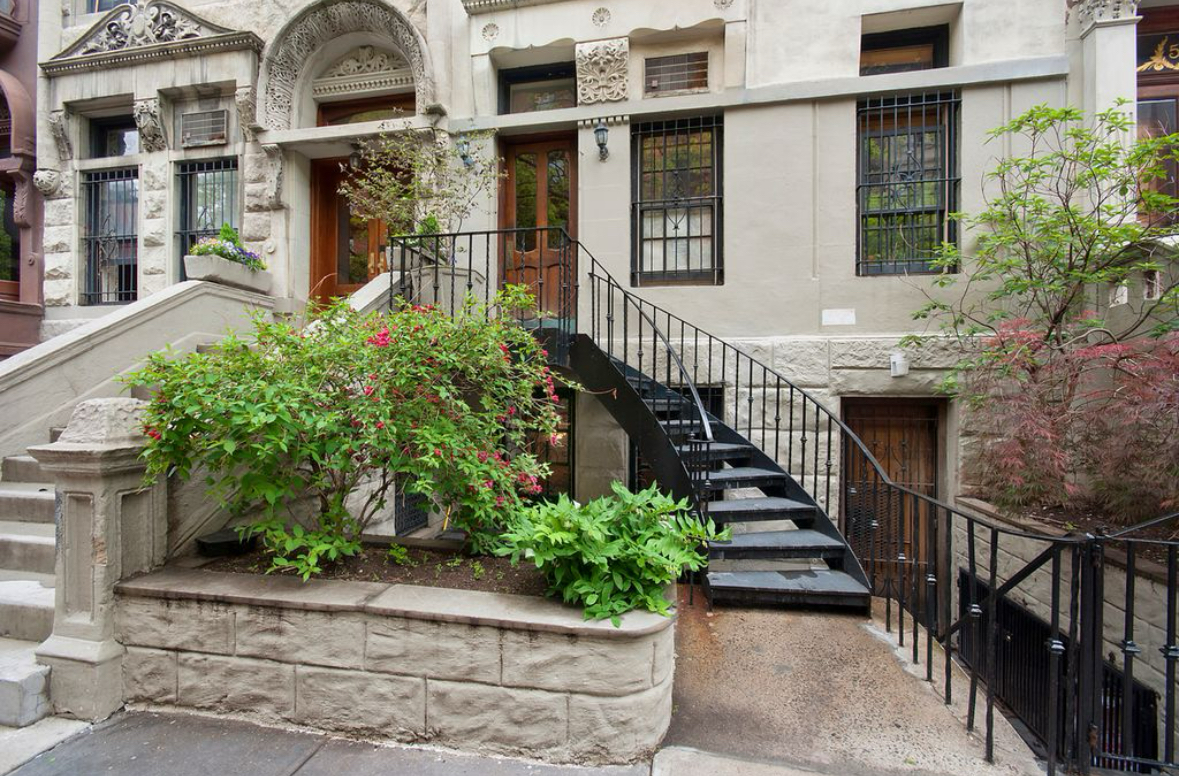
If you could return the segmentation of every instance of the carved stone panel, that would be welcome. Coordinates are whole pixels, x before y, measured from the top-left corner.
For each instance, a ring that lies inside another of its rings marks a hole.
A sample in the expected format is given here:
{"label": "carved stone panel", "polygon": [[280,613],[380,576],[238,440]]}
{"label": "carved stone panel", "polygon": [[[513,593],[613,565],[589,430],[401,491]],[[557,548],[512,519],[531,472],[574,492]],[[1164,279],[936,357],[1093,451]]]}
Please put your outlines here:
{"label": "carved stone panel", "polygon": [[1134,19],[1136,16],[1140,0],[1081,0],[1077,6],[1079,19],[1083,30],[1097,23],[1111,22]]}
{"label": "carved stone panel", "polygon": [[576,44],[576,72],[579,104],[590,104],[626,100],[628,95],[629,43],[628,38],[617,38],[607,40]]}
{"label": "carved stone panel", "polygon": [[276,210],[282,207],[283,166],[284,162],[282,147],[276,144],[267,144],[262,146],[267,158],[266,193],[267,204],[272,209]]}
{"label": "carved stone panel", "polygon": [[255,137],[255,129],[257,125],[257,112],[256,91],[253,85],[246,85],[237,87],[235,94],[235,105],[237,113],[238,124],[244,140],[251,143]]}
{"label": "carved stone panel", "polygon": [[70,140],[68,116],[64,110],[51,111],[48,120],[57,150],[59,160],[64,162],[72,159],[72,148]]}
{"label": "carved stone panel", "polygon": [[133,117],[139,130],[141,151],[149,152],[155,152],[167,150],[167,142],[161,114],[160,100],[156,98],[147,98],[135,102],[133,109]]}
{"label": "carved stone panel", "polygon": [[33,180],[33,185],[47,198],[53,198],[60,195],[63,189],[64,177],[59,171],[51,169],[39,169],[34,173]]}

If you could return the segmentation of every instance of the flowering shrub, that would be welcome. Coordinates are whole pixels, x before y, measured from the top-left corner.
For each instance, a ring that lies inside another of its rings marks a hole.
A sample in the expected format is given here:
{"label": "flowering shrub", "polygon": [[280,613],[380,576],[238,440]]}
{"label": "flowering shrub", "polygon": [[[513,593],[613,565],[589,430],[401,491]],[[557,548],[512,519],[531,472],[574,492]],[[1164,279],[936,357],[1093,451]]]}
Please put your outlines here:
{"label": "flowering shrub", "polygon": [[[454,525],[469,532],[474,549],[485,552],[494,544],[503,518],[520,507],[522,498],[537,493],[548,470],[529,450],[530,439],[557,434],[556,378],[547,366],[545,352],[530,333],[511,322],[508,312],[534,302],[523,288],[509,288],[497,296],[492,310],[469,303],[454,317],[428,306],[405,306],[387,314],[362,316],[342,302],[314,313],[307,327],[257,317],[252,339],[229,335],[209,352],[184,355],[155,354],[129,382],[157,388],[146,414],[148,475],[173,474],[187,479],[199,465],[208,470],[211,489],[234,514],[259,514],[251,530],[261,535],[277,566],[293,565],[305,578],[318,570],[318,561],[357,551],[360,534],[385,505],[395,479],[408,491],[427,494]],[[297,532],[290,528],[299,502],[309,497],[315,503],[315,518]]]}
{"label": "flowering shrub", "polygon": [[188,255],[214,255],[243,265],[252,270],[264,270],[267,266],[258,254],[244,248],[241,244],[237,231],[227,224],[223,224],[217,238],[203,238],[189,249]]}
{"label": "flowering shrub", "polygon": [[610,618],[617,626],[621,615],[639,607],[667,616],[671,604],[665,596],[665,588],[686,569],[697,570],[708,562],[700,547],[710,541],[727,541],[730,536],[729,528],[718,532],[713,521],[702,522],[689,513],[687,500],[678,502],[658,491],[655,485],[634,495],[618,482],[613,483],[614,496],[597,499],[581,506],[562,495],[556,503],[540,503],[524,512],[504,538],[507,545],[496,552],[501,555],[511,555],[514,564],[529,559],[546,575],[552,594],[559,594],[565,602],[583,605],[586,619]]}

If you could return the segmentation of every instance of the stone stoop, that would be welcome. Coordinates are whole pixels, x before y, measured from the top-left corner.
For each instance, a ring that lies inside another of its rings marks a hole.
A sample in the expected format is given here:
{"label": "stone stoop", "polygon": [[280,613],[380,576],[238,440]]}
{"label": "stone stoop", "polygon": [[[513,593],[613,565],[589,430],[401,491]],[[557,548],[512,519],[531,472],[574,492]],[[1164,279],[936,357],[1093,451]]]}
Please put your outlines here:
{"label": "stone stoop", "polygon": [[49,667],[37,663],[34,652],[39,642],[0,638],[0,725],[11,727],[25,727],[50,714],[52,709],[49,697]]}
{"label": "stone stoop", "polygon": [[0,462],[0,725],[14,727],[28,726],[53,712],[49,697],[49,667],[38,663],[33,651],[52,633],[55,599],[55,487],[32,455],[9,456]]}

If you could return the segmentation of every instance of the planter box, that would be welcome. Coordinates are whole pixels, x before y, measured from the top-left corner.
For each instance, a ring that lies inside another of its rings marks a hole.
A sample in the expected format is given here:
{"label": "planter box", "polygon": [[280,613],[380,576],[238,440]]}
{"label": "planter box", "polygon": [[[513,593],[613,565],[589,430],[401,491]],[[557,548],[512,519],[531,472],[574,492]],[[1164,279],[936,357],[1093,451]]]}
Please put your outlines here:
{"label": "planter box", "polygon": [[579,610],[542,598],[402,585],[270,577],[170,568],[119,584],[115,630],[127,650],[122,670],[125,700],[226,712],[335,732],[402,741],[427,741],[456,749],[528,756],[556,762],[623,763],[648,756],[657,747],[671,720],[675,620],[644,612],[629,613],[617,629],[607,621],[585,622]]}
{"label": "planter box", "polygon": [[184,259],[186,275],[191,280],[200,280],[213,282],[261,294],[269,294],[273,276],[267,271],[250,269],[241,264],[214,255],[185,255]]}

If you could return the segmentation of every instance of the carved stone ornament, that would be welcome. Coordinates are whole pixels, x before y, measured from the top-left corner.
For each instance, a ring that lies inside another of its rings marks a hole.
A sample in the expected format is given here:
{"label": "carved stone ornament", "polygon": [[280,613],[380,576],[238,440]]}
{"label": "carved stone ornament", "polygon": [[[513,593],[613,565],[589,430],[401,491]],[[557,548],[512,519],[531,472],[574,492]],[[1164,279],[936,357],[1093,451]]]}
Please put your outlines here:
{"label": "carved stone ornament", "polygon": [[714,5],[717,9],[724,10],[730,8],[733,4],[734,0],[714,0]]}
{"label": "carved stone ornament", "polygon": [[495,39],[499,35],[500,29],[498,25],[493,22],[484,25],[481,32],[483,38],[489,42]]}
{"label": "carved stone ornament", "polygon": [[1083,29],[1087,29],[1094,24],[1134,19],[1137,15],[1140,0],[1080,0],[1077,6],[1079,19]]}
{"label": "carved stone ornament", "polygon": [[64,177],[59,171],[51,169],[38,169],[33,176],[33,184],[41,194],[47,198],[53,198],[57,196],[61,193],[64,181]]}
{"label": "carved stone ornament", "polygon": [[334,63],[312,82],[312,93],[318,99],[343,95],[355,98],[370,94],[387,94],[390,90],[401,92],[414,88],[414,76],[406,61],[397,52],[380,50],[368,45],[359,47]]}
{"label": "carved stone ornament", "polygon": [[203,19],[168,0],[138,0],[131,4],[119,5],[109,11],[75,42],[41,66],[49,77],[68,72],[140,63],[154,60],[207,54],[215,51],[249,49],[261,51],[263,41],[254,33],[231,30]]}
{"label": "carved stone ornament", "polygon": [[72,159],[72,148],[69,135],[68,116],[63,110],[49,112],[48,120],[55,143],[59,160],[68,161]]}
{"label": "carved stone ornament", "polygon": [[282,148],[276,144],[266,144],[261,147],[267,157],[266,186],[267,206],[273,210],[282,209],[283,166],[284,160]]}
{"label": "carved stone ornament", "polygon": [[161,106],[158,98],[148,98],[136,101],[133,107],[133,117],[139,131],[141,150],[147,152],[167,151],[167,142],[161,117]]}
{"label": "carved stone ornament", "polygon": [[598,7],[593,13],[591,20],[594,25],[600,28],[605,26],[611,21],[611,12],[606,7]]}
{"label": "carved stone ornament", "polygon": [[252,142],[255,138],[255,130],[257,126],[256,91],[253,85],[238,86],[235,92],[235,104],[239,127],[245,142]]}
{"label": "carved stone ornament", "polygon": [[579,105],[626,100],[628,95],[629,43],[628,38],[616,38],[607,40],[588,43],[579,43],[576,47],[576,73]]}
{"label": "carved stone ornament", "polygon": [[419,108],[434,102],[434,90],[428,53],[420,34],[410,21],[398,10],[377,0],[341,0],[337,2],[316,4],[295,18],[274,42],[272,52],[264,62],[265,84],[264,104],[267,127],[278,130],[291,129],[297,80],[314,52],[333,39],[350,32],[369,32],[383,36],[403,56],[411,72]]}

